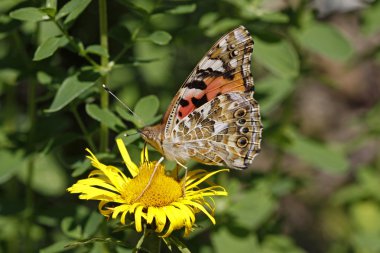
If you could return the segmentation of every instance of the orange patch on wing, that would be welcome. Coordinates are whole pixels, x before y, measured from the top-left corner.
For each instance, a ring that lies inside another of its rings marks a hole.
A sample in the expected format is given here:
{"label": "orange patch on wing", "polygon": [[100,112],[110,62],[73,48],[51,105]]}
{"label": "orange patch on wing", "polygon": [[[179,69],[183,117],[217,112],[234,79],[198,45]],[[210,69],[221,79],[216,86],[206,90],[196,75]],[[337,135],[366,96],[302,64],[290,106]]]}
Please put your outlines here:
{"label": "orange patch on wing", "polygon": [[235,91],[239,91],[244,92],[245,88],[243,80],[241,73],[237,73],[232,80],[226,79],[225,78],[221,76],[216,78],[207,78],[203,81],[206,83],[207,87],[204,92],[207,94],[208,101],[216,97],[217,95]]}
{"label": "orange patch on wing", "polygon": [[195,110],[195,108],[194,104],[190,102],[190,104],[185,107],[181,106],[180,106],[178,111],[182,114],[177,116],[181,119],[182,119],[188,115],[190,113]]}
{"label": "orange patch on wing", "polygon": [[199,99],[206,94],[207,98],[207,102],[213,99],[217,96],[225,93],[237,91],[244,92],[245,88],[243,80],[241,73],[237,73],[232,80],[227,79],[222,76],[216,78],[214,77],[210,77],[203,80],[207,86],[207,88],[201,92],[195,95],[192,93],[185,94],[187,95],[182,98],[188,100],[190,105],[184,106],[179,106],[178,111],[178,116],[181,120],[197,108],[191,101],[192,97]]}

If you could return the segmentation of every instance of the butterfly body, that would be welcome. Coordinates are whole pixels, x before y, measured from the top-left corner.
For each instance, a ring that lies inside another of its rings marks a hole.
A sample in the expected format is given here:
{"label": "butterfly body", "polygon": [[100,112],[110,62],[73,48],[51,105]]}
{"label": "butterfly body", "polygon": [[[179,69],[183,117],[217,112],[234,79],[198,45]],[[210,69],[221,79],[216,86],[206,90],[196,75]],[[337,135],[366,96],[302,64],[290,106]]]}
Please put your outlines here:
{"label": "butterfly body", "polygon": [[260,118],[259,105],[253,97],[254,91],[254,85],[250,70],[251,56],[253,49],[253,41],[249,33],[244,27],[240,26],[222,37],[209,51],[203,58],[190,75],[175,96],[161,123],[157,125],[144,128],[140,130],[143,138],[167,158],[183,164],[190,159],[192,159],[204,164],[226,166],[237,169],[245,169],[250,165],[255,156],[260,150],[262,127]]}

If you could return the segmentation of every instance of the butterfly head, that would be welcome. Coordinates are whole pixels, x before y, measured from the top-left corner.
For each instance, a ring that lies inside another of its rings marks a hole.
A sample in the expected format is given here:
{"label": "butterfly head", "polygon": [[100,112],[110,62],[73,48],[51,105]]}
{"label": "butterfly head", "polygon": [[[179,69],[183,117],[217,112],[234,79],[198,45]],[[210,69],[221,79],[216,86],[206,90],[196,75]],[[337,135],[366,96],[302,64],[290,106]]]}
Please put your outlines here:
{"label": "butterfly head", "polygon": [[162,154],[163,154],[162,143],[162,133],[161,129],[162,125],[154,125],[156,126],[151,126],[145,127],[139,130],[139,132],[144,140],[148,143],[158,151]]}

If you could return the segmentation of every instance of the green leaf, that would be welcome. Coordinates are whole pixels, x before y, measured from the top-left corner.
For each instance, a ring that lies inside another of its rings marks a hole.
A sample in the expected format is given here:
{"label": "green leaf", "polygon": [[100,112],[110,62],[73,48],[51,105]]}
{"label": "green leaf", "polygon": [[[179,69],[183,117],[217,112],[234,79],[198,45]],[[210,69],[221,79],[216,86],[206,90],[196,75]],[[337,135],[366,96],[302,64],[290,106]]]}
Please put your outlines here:
{"label": "green leaf", "polygon": [[91,214],[84,227],[83,233],[83,237],[86,238],[88,238],[96,233],[98,228],[104,219],[105,218],[98,213],[99,212],[93,211]]}
{"label": "green leaf", "polygon": [[65,247],[71,242],[67,240],[62,240],[60,241],[55,243],[47,247],[43,248],[39,250],[39,253],[54,253],[61,252],[65,251]]}
{"label": "green leaf", "polygon": [[149,40],[158,45],[166,45],[171,41],[172,37],[170,34],[164,31],[155,31],[155,32],[151,34],[148,38],[149,38]]}
{"label": "green leaf", "polygon": [[343,37],[341,33],[337,29],[332,26],[326,24],[320,23],[315,22],[310,24],[310,25],[299,31],[294,32],[295,38],[297,38],[301,45],[306,48],[316,53],[324,56],[334,60],[345,61],[349,59],[353,55],[353,50],[347,39]]}
{"label": "green leaf", "polygon": [[109,57],[109,54],[108,53],[102,46],[98,45],[91,45],[89,46],[85,49],[88,53],[90,53],[95,54],[100,56]]}
{"label": "green leaf", "polygon": [[380,2],[378,1],[369,8],[364,9],[362,13],[363,21],[363,23],[362,28],[365,34],[370,35],[374,35],[378,32],[380,31]]}
{"label": "green leaf", "polygon": [[377,104],[367,111],[367,112],[364,120],[369,132],[375,133],[379,134],[380,132],[380,116],[379,118],[380,112],[380,103]]}
{"label": "green leaf", "polygon": [[7,150],[3,149],[5,150],[0,150],[0,162],[1,160],[0,167],[0,184],[7,181],[10,178],[16,173],[21,166],[23,161],[22,153],[19,151],[14,152],[16,151],[11,152]]}
{"label": "green leaf", "polygon": [[87,104],[86,107],[86,111],[89,116],[98,121],[105,124],[107,126],[115,131],[118,131],[117,127],[121,128],[125,128],[125,126],[121,120],[113,113],[107,109],[100,108],[98,105],[92,104]]}
{"label": "green leaf", "polygon": [[152,120],[157,112],[159,108],[159,101],[157,97],[153,95],[149,95],[140,99],[137,103],[134,109],[135,114],[141,119],[143,125],[146,125],[148,121]]}
{"label": "green leaf", "polygon": [[285,23],[289,22],[289,17],[285,14],[278,12],[268,12],[263,14],[257,17],[262,20],[262,21],[274,23]]}
{"label": "green leaf", "polygon": [[41,71],[38,71],[37,74],[37,79],[39,83],[46,85],[51,83],[52,79],[52,77],[45,72]]}
{"label": "green leaf", "polygon": [[117,135],[117,137],[115,139],[121,138],[126,146],[127,146],[140,138],[140,134],[138,133],[136,129],[129,129],[126,131],[124,131]]}
{"label": "green leaf", "polygon": [[64,22],[66,24],[76,19],[86,8],[91,2],[91,0],[79,0],[81,1],[76,0],[72,0],[68,2],[58,11],[56,18],[58,19],[66,16],[67,16]]}
{"label": "green leaf", "polygon": [[[376,252],[380,252],[380,240],[379,242],[380,233],[372,233],[365,231],[360,231],[360,230],[355,233],[354,233],[351,238],[352,238],[350,242],[353,244],[354,248],[354,252],[370,252],[368,253]],[[370,218],[367,219],[370,221]]]}
{"label": "green leaf", "polygon": [[50,107],[45,112],[55,112],[61,109],[80,95],[86,90],[95,84],[95,82],[98,76],[91,72],[81,72],[67,78],[62,84],[59,88]]}
{"label": "green leaf", "polygon": [[220,35],[225,33],[229,30],[236,27],[241,24],[241,20],[240,19],[224,18],[217,22],[214,22],[205,32],[206,35],[210,37],[220,36]]}
{"label": "green leaf", "polygon": [[197,7],[195,3],[191,4],[185,5],[180,5],[174,8],[167,11],[167,13],[173,14],[176,15],[180,15],[185,14],[192,13],[196,10],[196,6]]}
{"label": "green leaf", "polygon": [[[228,227],[224,227],[214,232],[211,235],[211,240],[215,250],[215,252],[229,252],[238,253],[257,252],[261,252],[260,246],[256,237],[256,236],[251,233],[244,234],[242,235],[240,231],[236,231],[236,234],[231,233],[227,228]],[[251,215],[252,218],[252,212]]]}
{"label": "green leaf", "polygon": [[143,234],[138,241],[133,251],[133,252],[137,252],[141,251],[137,249],[141,249],[143,243],[145,238],[145,234]]}
{"label": "green leaf", "polygon": [[256,38],[255,41],[254,54],[254,58],[269,70],[273,73],[281,78],[285,78],[290,79],[297,77],[299,73],[300,64],[298,56],[295,50],[287,41],[283,41],[275,43],[270,43],[260,40]]}
{"label": "green leaf", "polygon": [[266,96],[260,100],[260,108],[263,114],[265,114],[273,110],[277,107],[282,106],[282,101],[288,97],[288,96],[295,88],[294,82],[288,79],[283,79],[272,76],[262,79],[260,79],[257,86],[256,85],[256,90],[258,94],[265,94]]}
{"label": "green leaf", "polygon": [[[34,164],[36,169],[36,173],[38,173],[38,176],[34,176],[32,180],[32,186],[33,190],[34,190],[42,195],[47,196],[55,197],[60,196],[65,193],[68,182],[65,171],[53,156],[44,153],[40,153],[35,156],[35,160]],[[18,171],[18,177],[22,182],[26,182],[29,180],[28,159],[25,159],[21,170]],[[50,180],[45,180],[48,178]]]}
{"label": "green leaf", "polygon": [[141,124],[142,126],[143,122],[139,122],[140,118],[130,113],[123,107],[117,106],[115,109],[116,111],[123,119],[133,123],[136,125]]}
{"label": "green leaf", "polygon": [[169,249],[171,252],[173,244],[181,253],[191,253],[191,252],[186,245],[182,242],[176,237],[172,235],[171,236],[166,238],[162,238],[165,243]]}
{"label": "green leaf", "polygon": [[85,173],[90,167],[91,169],[91,165],[88,159],[84,160],[79,160],[74,163],[71,167],[72,167],[73,171],[71,174],[72,177],[77,177]]}
{"label": "green leaf", "polygon": [[306,138],[302,136],[298,133],[293,130],[289,130],[288,135],[291,141],[286,150],[298,157],[311,164],[325,171],[332,173],[343,173],[347,171],[349,167],[349,163],[343,153],[339,151],[317,142]]}
{"label": "green leaf", "polygon": [[[87,246],[91,246],[91,252],[95,253],[96,252],[103,252],[104,250],[103,245],[107,243],[114,246],[119,245],[119,246],[123,245],[125,248],[125,243],[119,240],[116,240],[112,238],[108,237],[103,238],[101,237],[95,237],[87,240],[82,240],[74,242],[71,242],[66,245],[65,246],[65,250],[67,250],[77,248],[81,248],[83,249],[87,244]],[[77,251],[74,252],[78,252],[78,249]],[[128,251],[131,252],[133,251]]]}
{"label": "green leaf", "polygon": [[377,173],[374,172],[373,168],[369,167],[361,167],[357,175],[358,180],[360,184],[365,191],[367,195],[378,200],[380,200],[380,190],[379,192],[380,179]]}
{"label": "green leaf", "polygon": [[133,12],[137,13],[142,16],[146,16],[150,15],[155,8],[154,2],[150,1],[142,1],[128,0],[124,0],[119,2],[124,5],[129,9],[134,11]]}
{"label": "green leaf", "polygon": [[41,8],[40,10],[48,15],[48,16],[53,18],[54,16],[55,18],[56,12],[57,10],[54,8]]}
{"label": "green leaf", "polygon": [[[270,218],[274,211],[277,205],[275,200],[268,185],[269,184],[261,184],[260,187],[256,187],[251,189],[247,192],[243,192],[237,196],[240,199],[230,207],[229,212],[235,219],[237,224],[241,226],[250,230],[256,229],[266,222]],[[255,215],[251,216],[253,212]],[[253,199],[256,201],[251,201]]]}
{"label": "green leaf", "polygon": [[34,61],[38,61],[49,57],[53,55],[57,49],[67,44],[69,42],[68,41],[65,37],[61,36],[57,36],[59,37],[51,37],[44,41],[37,49],[34,55],[33,59]]}
{"label": "green leaf", "polygon": [[148,0],[142,0],[138,1],[132,0],[124,0],[124,1],[132,3],[132,6],[130,6],[138,12],[140,12],[148,14],[153,12],[155,8],[156,4],[152,1]]}
{"label": "green leaf", "polygon": [[47,7],[45,8],[57,9],[57,0],[47,0],[44,2],[46,2],[45,6]]}
{"label": "green leaf", "polygon": [[210,12],[205,14],[200,18],[199,23],[199,27],[202,29],[204,29],[213,25],[217,20],[219,18],[219,14],[215,12]]}
{"label": "green leaf", "polygon": [[357,202],[350,207],[350,217],[356,229],[360,231],[380,235],[380,226],[379,228],[380,220],[380,207],[376,201],[370,200],[363,200]]}
{"label": "green leaf", "polygon": [[10,85],[14,85],[17,81],[21,73],[20,72],[21,68],[20,70],[18,70],[11,68],[3,68],[1,69],[0,70],[0,84],[5,83]]}
{"label": "green leaf", "polygon": [[72,238],[79,239],[81,239],[82,235],[82,227],[79,225],[75,225],[77,226],[73,227],[74,222],[74,218],[72,217],[66,217],[62,219],[61,224],[61,229],[64,234]]}
{"label": "green leaf", "polygon": [[262,244],[262,248],[261,253],[284,253],[282,252],[291,253],[305,253],[302,249],[298,248],[297,247],[291,239],[292,238],[282,235],[267,235],[265,238],[264,242]]}
{"label": "green leaf", "polygon": [[19,9],[13,11],[9,14],[12,18],[24,21],[27,21],[36,22],[49,19],[48,15],[47,15],[39,9],[34,7],[27,7]]}

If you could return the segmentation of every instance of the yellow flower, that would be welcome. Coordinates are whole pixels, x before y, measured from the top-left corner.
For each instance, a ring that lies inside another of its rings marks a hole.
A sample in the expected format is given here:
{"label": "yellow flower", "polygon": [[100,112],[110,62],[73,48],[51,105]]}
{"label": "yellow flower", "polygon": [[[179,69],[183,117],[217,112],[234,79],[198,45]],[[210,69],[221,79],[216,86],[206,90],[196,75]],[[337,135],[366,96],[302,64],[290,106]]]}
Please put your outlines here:
{"label": "yellow flower", "polygon": [[[99,209],[100,213],[107,217],[111,217],[115,219],[119,216],[122,224],[126,224],[126,219],[130,218],[135,224],[136,231],[142,232],[144,224],[148,224],[158,233],[164,237],[168,236],[175,230],[183,228],[185,236],[191,232],[196,219],[195,214],[199,212],[204,213],[215,225],[215,220],[213,216],[214,208],[213,196],[222,195],[226,197],[227,193],[224,188],[220,186],[207,184],[207,180],[216,173],[229,170],[225,169],[212,172],[208,172],[204,170],[197,170],[189,171],[186,177],[179,182],[172,176],[166,175],[164,166],[159,164],[152,180],[149,186],[141,197],[141,194],[147,185],[157,162],[158,161],[148,161],[148,154],[145,147],[141,154],[141,163],[139,167],[133,163],[121,139],[117,139],[117,144],[124,161],[132,177],[127,177],[116,167],[102,164],[94,155],[90,150],[86,149],[90,154],[89,158],[96,169],[92,171],[87,179],[80,180],[67,190],[71,193],[80,193],[79,198],[89,200],[99,200]],[[207,187],[203,188],[199,187],[202,183],[206,183]],[[183,182],[185,182],[185,187],[181,187]]]}

